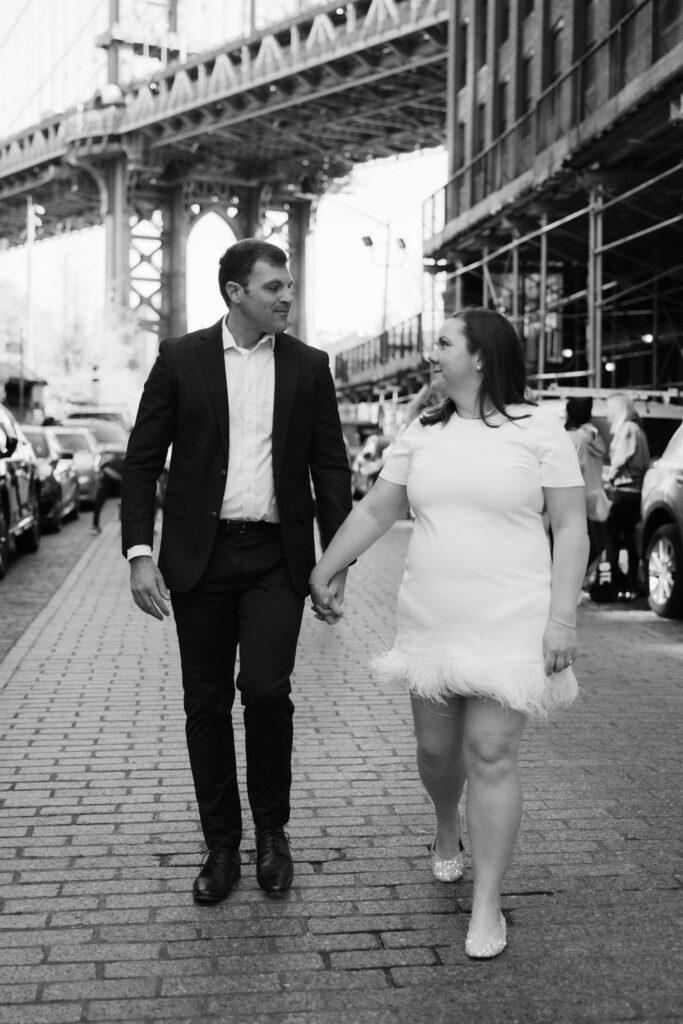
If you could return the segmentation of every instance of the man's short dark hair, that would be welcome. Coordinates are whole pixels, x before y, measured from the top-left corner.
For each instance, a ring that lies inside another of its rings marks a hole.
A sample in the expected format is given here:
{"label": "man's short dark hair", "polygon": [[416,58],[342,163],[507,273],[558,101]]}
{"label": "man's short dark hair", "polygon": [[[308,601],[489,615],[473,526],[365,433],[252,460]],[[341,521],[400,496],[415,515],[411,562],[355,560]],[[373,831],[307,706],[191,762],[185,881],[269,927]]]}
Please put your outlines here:
{"label": "man's short dark hair", "polygon": [[220,259],[219,266],[218,280],[221,296],[229,306],[229,302],[226,292],[226,285],[230,280],[246,289],[249,277],[256,262],[261,260],[274,267],[284,267],[287,263],[287,255],[281,248],[268,242],[253,238],[247,238],[235,243],[226,250]]}

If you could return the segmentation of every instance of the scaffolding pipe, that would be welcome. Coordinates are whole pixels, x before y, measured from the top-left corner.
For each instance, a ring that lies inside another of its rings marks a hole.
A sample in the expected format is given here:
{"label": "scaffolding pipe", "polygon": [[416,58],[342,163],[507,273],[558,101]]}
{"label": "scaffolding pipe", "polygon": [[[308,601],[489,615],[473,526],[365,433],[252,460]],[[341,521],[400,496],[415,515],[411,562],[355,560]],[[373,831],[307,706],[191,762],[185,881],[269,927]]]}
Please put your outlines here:
{"label": "scaffolding pipe", "polygon": [[603,214],[602,210],[603,200],[602,186],[598,186],[596,195],[595,244],[595,290],[594,294],[595,306],[595,356],[596,386],[600,386],[602,382],[602,311],[599,305],[599,299],[602,293],[603,277],[603,263],[602,259],[603,239]]}
{"label": "scaffolding pipe", "polygon": [[512,269],[513,283],[512,306],[512,316],[513,322],[516,326],[520,321],[519,312],[519,244],[514,244],[512,251]]}
{"label": "scaffolding pipe", "polygon": [[598,250],[600,254],[611,250],[630,241],[634,241],[638,239],[680,222],[683,220],[683,214],[679,214],[665,221],[656,224],[604,245],[601,244]]}
{"label": "scaffolding pipe", "polygon": [[[546,342],[547,294],[548,272],[548,246],[547,233],[543,229],[540,237],[540,268],[539,291],[539,313],[540,325],[537,358],[537,376],[541,377],[545,371]],[[541,220],[542,229],[547,225],[547,215],[544,211]]]}
{"label": "scaffolding pipe", "polygon": [[[554,229],[579,218],[589,212],[590,207],[584,207],[579,210],[567,215],[559,220],[548,224],[543,228],[536,229],[508,243],[491,253],[488,258],[492,259],[512,250],[515,245],[520,245],[534,240],[544,232],[549,232]],[[481,259],[463,266],[459,269],[447,275],[447,278],[452,278],[458,274],[470,272],[481,268],[485,260]]]}
{"label": "scaffolding pipe", "polygon": [[596,230],[595,197],[596,189],[592,188],[590,196],[589,209],[589,228],[587,274],[587,324],[586,353],[589,376],[596,387],[600,382],[596,372],[595,353],[595,327],[597,304],[595,273],[595,240]]}

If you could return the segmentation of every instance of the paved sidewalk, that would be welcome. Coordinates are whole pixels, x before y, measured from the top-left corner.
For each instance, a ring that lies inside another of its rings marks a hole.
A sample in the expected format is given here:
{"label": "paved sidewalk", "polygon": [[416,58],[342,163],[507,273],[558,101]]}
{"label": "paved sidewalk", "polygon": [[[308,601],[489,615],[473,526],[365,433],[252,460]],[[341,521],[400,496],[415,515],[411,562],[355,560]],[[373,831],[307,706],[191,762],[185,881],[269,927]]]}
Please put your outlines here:
{"label": "paved sidewalk", "polygon": [[173,626],[143,618],[130,601],[115,523],[108,525],[0,665],[2,755],[0,1024],[124,1021],[140,1024],[461,1024],[683,1021],[680,949],[682,911],[680,802],[682,775],[683,625],[627,608],[581,608],[585,654],[578,664],[584,699],[548,725],[530,725],[522,745],[526,817],[503,900],[511,934],[507,953],[493,962],[469,962],[463,953],[472,876],[451,887],[432,881],[426,857],[433,823],[416,771],[406,695],[368,680],[366,658],[392,639],[395,593],[411,526],[399,523],[351,572],[346,620],[333,630],[306,616],[296,675],[294,814],[289,828],[296,865],[295,885],[288,894],[267,897],[255,883],[253,835],[247,831],[242,881],[229,900],[215,908],[194,906],[189,892],[202,851],[184,742],[181,695]]}

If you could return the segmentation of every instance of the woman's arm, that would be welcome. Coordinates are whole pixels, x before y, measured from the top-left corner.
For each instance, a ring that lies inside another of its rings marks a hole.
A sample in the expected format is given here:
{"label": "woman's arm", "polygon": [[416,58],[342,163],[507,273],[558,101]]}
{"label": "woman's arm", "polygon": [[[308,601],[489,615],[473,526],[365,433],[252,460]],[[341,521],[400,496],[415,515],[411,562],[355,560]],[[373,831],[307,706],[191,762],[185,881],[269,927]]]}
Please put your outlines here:
{"label": "woman's arm", "polygon": [[311,574],[310,578],[313,606],[319,617],[330,623],[338,621],[342,614],[341,603],[329,586],[333,578],[364,552],[388,530],[407,506],[406,487],[388,482],[380,477],[365,497],[351,512],[335,535]]}
{"label": "woman's arm", "polygon": [[550,610],[543,642],[546,673],[560,671],[573,662],[576,656],[577,641],[575,624],[578,599],[587,564],[589,548],[585,507],[584,487],[567,487],[563,488],[543,488],[553,539],[553,559]]}

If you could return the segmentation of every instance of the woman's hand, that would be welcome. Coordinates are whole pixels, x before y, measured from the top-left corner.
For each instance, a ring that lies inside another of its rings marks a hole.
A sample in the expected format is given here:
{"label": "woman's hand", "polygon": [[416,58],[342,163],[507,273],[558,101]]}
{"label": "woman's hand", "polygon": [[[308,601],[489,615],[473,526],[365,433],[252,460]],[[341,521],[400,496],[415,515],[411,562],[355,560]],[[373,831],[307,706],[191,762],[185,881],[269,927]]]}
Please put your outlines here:
{"label": "woman's hand", "polygon": [[317,619],[331,625],[336,624],[343,616],[342,606],[344,599],[346,568],[335,575],[329,582],[317,581],[314,569],[309,581],[313,610]]}
{"label": "woman's hand", "polygon": [[571,666],[575,661],[577,654],[577,634],[576,629],[549,618],[543,637],[543,651],[545,662],[545,671],[548,676]]}

